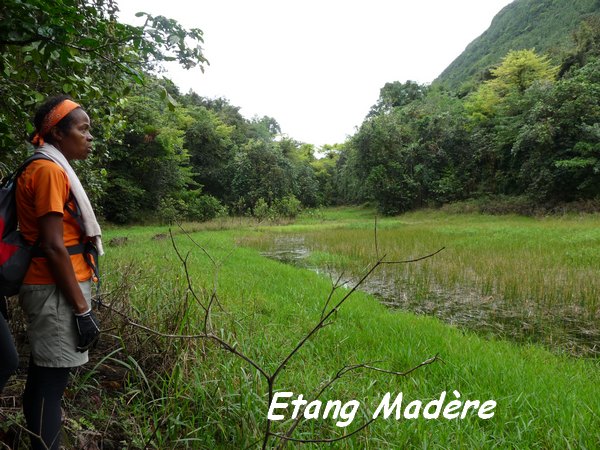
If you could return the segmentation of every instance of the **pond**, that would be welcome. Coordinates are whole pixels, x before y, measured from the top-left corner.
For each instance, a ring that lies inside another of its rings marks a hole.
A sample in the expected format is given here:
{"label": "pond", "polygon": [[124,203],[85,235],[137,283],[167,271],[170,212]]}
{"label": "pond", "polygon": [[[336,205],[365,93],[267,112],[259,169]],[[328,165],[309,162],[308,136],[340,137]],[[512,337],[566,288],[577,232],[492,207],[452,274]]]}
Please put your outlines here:
{"label": "pond", "polygon": [[[557,352],[562,352],[575,356],[596,357],[600,356],[600,327],[597,322],[583,319],[576,309],[556,309],[546,310],[531,302],[523,302],[517,307],[498,296],[490,295],[485,296],[476,290],[465,287],[449,289],[438,286],[428,286],[426,290],[413,286],[390,270],[380,266],[358,289],[373,295],[389,308],[409,311],[414,313],[434,316],[447,323],[472,330],[487,337],[494,336],[520,342],[541,344]],[[261,253],[265,257],[311,270],[331,279],[344,287],[351,288],[359,281],[358,273],[345,273],[340,268],[316,266],[309,263],[312,249],[304,236],[298,235],[277,235],[270,241],[269,248]]]}

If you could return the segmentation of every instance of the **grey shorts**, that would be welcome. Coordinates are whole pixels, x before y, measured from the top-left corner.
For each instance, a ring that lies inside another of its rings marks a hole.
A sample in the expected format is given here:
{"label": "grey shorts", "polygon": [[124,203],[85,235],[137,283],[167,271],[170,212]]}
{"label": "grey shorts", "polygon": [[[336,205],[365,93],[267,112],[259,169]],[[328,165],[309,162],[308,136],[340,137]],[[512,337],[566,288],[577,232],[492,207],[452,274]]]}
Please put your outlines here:
{"label": "grey shorts", "polygon": [[[85,364],[88,360],[88,351],[81,353],[76,351],[78,340],[75,318],[72,307],[55,285],[23,285],[19,293],[20,304],[26,315],[28,324],[28,335],[33,361],[36,365],[44,367],[75,367]],[[91,280],[79,283],[87,303],[91,306]]]}

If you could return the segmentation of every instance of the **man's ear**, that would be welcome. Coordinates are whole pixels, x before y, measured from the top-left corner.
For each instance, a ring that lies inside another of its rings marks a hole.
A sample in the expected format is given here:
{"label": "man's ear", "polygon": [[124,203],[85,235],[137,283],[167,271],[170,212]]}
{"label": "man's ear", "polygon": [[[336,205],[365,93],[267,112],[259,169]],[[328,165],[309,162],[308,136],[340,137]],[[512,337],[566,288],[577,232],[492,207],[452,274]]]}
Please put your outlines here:
{"label": "man's ear", "polygon": [[52,141],[55,142],[59,142],[62,140],[63,136],[61,131],[58,127],[54,126],[49,132],[48,134],[50,135]]}

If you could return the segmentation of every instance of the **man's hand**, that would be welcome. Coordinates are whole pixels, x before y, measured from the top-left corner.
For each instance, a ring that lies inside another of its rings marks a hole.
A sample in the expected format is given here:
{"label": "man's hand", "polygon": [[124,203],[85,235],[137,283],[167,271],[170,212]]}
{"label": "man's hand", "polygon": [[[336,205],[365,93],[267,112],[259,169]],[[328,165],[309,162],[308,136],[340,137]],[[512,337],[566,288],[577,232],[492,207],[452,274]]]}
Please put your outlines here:
{"label": "man's hand", "polygon": [[76,349],[79,352],[84,352],[93,347],[94,347],[98,340],[100,335],[99,323],[94,313],[90,310],[82,314],[75,314],[76,323],[79,337],[79,343]]}

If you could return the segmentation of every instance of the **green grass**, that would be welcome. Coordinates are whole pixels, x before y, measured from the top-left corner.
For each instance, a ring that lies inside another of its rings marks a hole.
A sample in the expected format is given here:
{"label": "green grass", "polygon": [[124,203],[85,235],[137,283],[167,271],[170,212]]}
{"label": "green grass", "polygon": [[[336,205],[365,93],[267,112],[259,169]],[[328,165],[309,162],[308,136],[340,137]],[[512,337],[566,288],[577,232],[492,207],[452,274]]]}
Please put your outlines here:
{"label": "green grass", "polygon": [[[600,368],[597,360],[580,360],[554,354],[537,347],[478,337],[473,333],[449,326],[435,319],[386,309],[368,294],[355,293],[335,316],[335,321],[321,331],[293,358],[274,388],[308,396],[344,365],[376,361],[386,369],[405,370],[438,353],[444,361],[423,367],[406,378],[364,370],[352,372],[337,382],[323,399],[360,400],[360,414],[345,432],[358,428],[368,418],[386,392],[403,393],[406,399],[429,401],[444,391],[459,390],[463,399],[497,400],[496,416],[486,421],[470,416],[463,420],[379,420],[349,439],[333,444],[333,448],[594,448],[600,447]],[[125,327],[126,348],[117,356],[132,368],[129,382],[114,413],[123,435],[127,435],[131,445],[164,448],[243,448],[261,438],[267,412],[266,384],[248,364],[204,341],[174,342],[158,338],[148,338]],[[217,277],[219,298],[227,313],[215,308],[213,328],[270,372],[318,320],[331,283],[323,276],[261,257],[257,250],[235,245],[287,230],[294,232],[322,231],[329,253],[351,254],[351,258],[372,258],[372,242],[353,250],[346,241],[373,234],[369,211],[329,210],[284,227],[237,228],[198,226],[194,236],[215,259],[225,259]],[[533,219],[470,217],[437,216],[433,213],[418,213],[379,221],[379,245],[394,257],[416,256],[446,244],[445,256],[428,261],[432,273],[443,273],[455,264],[456,282],[467,276],[508,278],[501,270],[524,269],[528,264],[499,262],[479,274],[464,269],[477,257],[478,244],[493,245],[496,259],[513,255],[500,244],[518,236],[520,240],[510,251],[517,252],[524,246],[535,249],[549,247],[529,229]],[[192,333],[201,329],[201,309],[190,300],[184,313],[185,276],[168,239],[152,239],[166,228],[111,229],[106,237],[128,236],[126,246],[109,248],[104,262],[107,290],[116,290],[127,278],[130,289],[118,302],[131,301],[137,321],[166,331]],[[175,237],[184,255],[191,251],[188,262],[195,289],[200,293],[212,289],[214,271],[207,257],[181,234]],[[306,421],[296,432],[295,437],[333,437],[344,433],[330,419]],[[580,228],[573,229],[573,219],[564,219],[569,245],[598,237],[592,226],[594,219],[582,219]],[[568,261],[555,246],[561,239],[555,225],[540,221],[553,254],[539,261]],[[394,239],[398,229],[406,230],[410,239]],[[339,247],[327,238],[329,232],[337,237]],[[278,422],[275,431],[287,429]],[[487,242],[481,234],[493,236]],[[131,361],[140,361],[138,370]],[[445,268],[436,272],[438,263]]]}
{"label": "green grass", "polygon": [[[307,420],[293,433],[295,438],[329,438],[350,432],[367,421],[386,392],[403,393],[405,399],[428,401],[438,397],[442,391],[459,391],[462,399],[496,400],[496,415],[487,421],[471,415],[463,420],[380,420],[348,439],[332,444],[302,445],[306,448],[382,449],[411,448],[588,448],[600,448],[600,367],[597,359],[578,359],[556,354],[532,345],[518,345],[449,326],[434,318],[387,309],[373,297],[358,291],[344,304],[331,324],[319,331],[290,362],[275,384],[276,391],[290,391],[308,397],[345,365],[368,362],[389,370],[403,371],[438,353],[442,360],[402,377],[366,370],[353,371],[339,380],[325,394],[322,400],[358,400],[362,404],[354,421],[347,429],[336,428],[332,419]],[[94,359],[104,358],[95,371],[93,363],[80,372],[67,397],[67,429],[71,442],[89,428],[114,448],[259,448],[267,413],[267,385],[253,367],[213,344],[202,340],[173,340],[149,335],[124,323],[114,314],[103,310],[100,314],[105,332],[103,344]],[[253,223],[229,221],[218,224],[192,224],[193,236],[216,261],[222,261],[217,278],[211,261],[181,233],[176,235],[177,246],[187,261],[194,289],[202,300],[209,296],[216,278],[221,306],[215,306],[211,328],[271,373],[296,344],[317,322],[331,287],[328,279],[307,270],[279,263],[260,256],[259,250],[238,245],[290,232],[334,233],[340,237],[372,234],[370,210],[325,210],[286,226],[258,227]],[[193,334],[202,331],[202,309],[186,292],[186,277],[163,227],[109,228],[105,240],[127,237],[125,245],[108,245],[103,265],[106,300],[138,323],[169,333]],[[392,256],[415,256],[444,244],[448,254],[460,243],[474,253],[480,229],[513,233],[510,223],[531,224],[531,219],[508,218],[496,219],[475,216],[457,217],[420,213],[379,221],[380,248],[387,248]],[[370,243],[348,252],[347,262],[371,257]],[[106,378],[120,367],[126,372],[125,383],[111,388]],[[398,229],[412,230],[415,241],[392,239]],[[418,245],[416,237],[435,229],[440,230]],[[569,240],[586,235],[569,227]],[[452,265],[437,258],[429,262],[432,272],[437,264]],[[287,425],[277,421],[275,432],[285,432]],[[334,296],[338,300],[345,292],[339,289]],[[556,231],[549,225],[547,236]]]}

